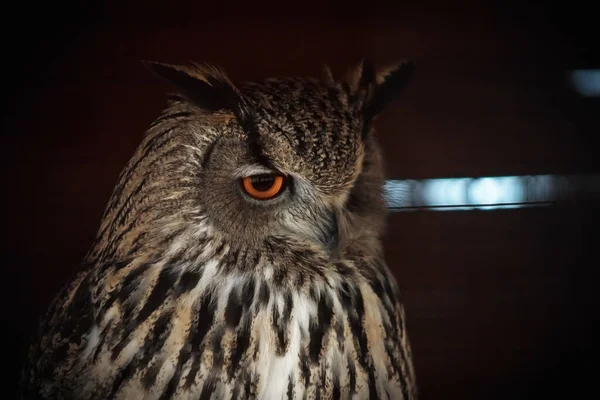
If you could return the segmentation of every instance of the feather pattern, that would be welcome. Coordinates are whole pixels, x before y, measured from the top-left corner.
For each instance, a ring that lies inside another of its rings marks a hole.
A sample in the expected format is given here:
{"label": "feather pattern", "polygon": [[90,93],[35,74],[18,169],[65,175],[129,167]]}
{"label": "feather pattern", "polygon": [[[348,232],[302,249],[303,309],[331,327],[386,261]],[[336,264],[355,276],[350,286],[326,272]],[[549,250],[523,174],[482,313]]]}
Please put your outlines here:
{"label": "feather pattern", "polygon": [[[303,201],[292,204],[292,194],[265,209],[239,199],[239,193],[219,192],[223,171],[249,171],[258,159],[248,147],[241,146],[249,135],[235,110],[220,109],[209,112],[186,97],[173,96],[166,111],[149,127],[148,133],[120,176],[109,201],[96,238],[78,274],[56,296],[40,326],[39,336],[30,349],[29,365],[24,372],[24,398],[103,399],[416,399],[417,388],[403,305],[397,283],[385,264],[379,238],[383,228],[382,175],[381,157],[374,138],[361,139],[361,126],[348,91],[339,83],[284,79],[241,85],[237,92],[252,109],[257,145],[272,164],[260,168],[278,168],[297,177],[293,194]],[[335,253],[320,237],[329,233],[339,235]],[[326,127],[321,136],[310,136],[321,123]],[[294,151],[281,152],[283,143]],[[219,75],[221,81],[232,85],[226,77]],[[218,201],[209,196],[215,188]],[[194,77],[206,83],[211,79]]]}

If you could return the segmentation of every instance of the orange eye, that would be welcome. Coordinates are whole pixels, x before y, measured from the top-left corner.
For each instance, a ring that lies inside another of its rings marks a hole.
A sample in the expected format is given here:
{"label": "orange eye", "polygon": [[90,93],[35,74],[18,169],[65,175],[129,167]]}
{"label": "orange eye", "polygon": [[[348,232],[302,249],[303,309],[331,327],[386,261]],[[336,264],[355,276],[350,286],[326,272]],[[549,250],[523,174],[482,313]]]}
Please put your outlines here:
{"label": "orange eye", "polygon": [[255,175],[246,177],[242,179],[242,187],[247,194],[253,198],[261,200],[266,200],[271,199],[278,195],[282,191],[284,182],[284,177],[280,175],[270,174],[264,174],[260,175]]}

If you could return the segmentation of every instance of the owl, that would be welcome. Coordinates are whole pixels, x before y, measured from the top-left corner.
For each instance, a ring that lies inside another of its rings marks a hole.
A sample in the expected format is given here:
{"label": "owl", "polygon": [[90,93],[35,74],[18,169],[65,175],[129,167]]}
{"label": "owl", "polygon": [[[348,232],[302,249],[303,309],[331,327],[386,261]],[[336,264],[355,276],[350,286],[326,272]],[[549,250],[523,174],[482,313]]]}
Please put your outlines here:
{"label": "owl", "polygon": [[416,399],[418,394],[404,310],[398,286],[386,264],[381,239],[385,227],[386,209],[383,194],[384,166],[373,123],[388,104],[406,87],[414,72],[413,62],[402,62],[377,70],[364,59],[338,80],[326,66],[322,78],[283,77],[234,84],[221,69],[203,64],[173,65],[155,62],[144,63],[154,74],[170,83],[176,94],[170,95],[164,111],[150,126],[132,158],[121,173],[105,209],[95,241],[84,258],[78,272],[55,297],[40,324],[39,334],[32,344],[23,374],[23,399],[264,399]]}

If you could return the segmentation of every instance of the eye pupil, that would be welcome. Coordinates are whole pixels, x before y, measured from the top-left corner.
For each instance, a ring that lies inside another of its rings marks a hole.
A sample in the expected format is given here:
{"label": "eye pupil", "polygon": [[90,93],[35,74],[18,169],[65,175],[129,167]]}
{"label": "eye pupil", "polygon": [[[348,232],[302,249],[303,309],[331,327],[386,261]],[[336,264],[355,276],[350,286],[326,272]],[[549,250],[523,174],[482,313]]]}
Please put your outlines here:
{"label": "eye pupil", "polygon": [[272,199],[281,193],[285,188],[285,176],[278,174],[260,174],[244,177],[241,181],[242,188],[246,194],[255,199],[264,200]]}
{"label": "eye pupil", "polygon": [[274,185],[275,181],[275,177],[272,175],[257,175],[250,177],[251,183],[254,189],[261,192],[269,190]]}

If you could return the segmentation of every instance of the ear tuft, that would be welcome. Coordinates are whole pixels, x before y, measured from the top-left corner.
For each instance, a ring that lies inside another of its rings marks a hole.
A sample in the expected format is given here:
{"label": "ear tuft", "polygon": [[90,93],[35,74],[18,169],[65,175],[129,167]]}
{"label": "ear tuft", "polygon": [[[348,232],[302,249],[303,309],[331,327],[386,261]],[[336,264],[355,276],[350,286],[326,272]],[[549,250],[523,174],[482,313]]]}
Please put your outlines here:
{"label": "ear tuft", "polygon": [[208,112],[213,112],[221,110],[228,110],[235,111],[243,100],[241,94],[221,69],[208,65],[204,65],[193,63],[189,66],[173,65],[150,61],[144,61],[141,63],[155,75],[172,85],[185,97],[191,102]]}
{"label": "ear tuft", "polygon": [[344,84],[349,92],[350,98],[354,104],[362,113],[365,121],[362,134],[363,138],[369,133],[371,121],[375,119],[385,108],[385,107],[405,89],[411,80],[414,73],[414,64],[410,61],[403,61],[375,71],[372,63],[363,58],[357,66],[348,70],[342,83]]}
{"label": "ear tuft", "polygon": [[414,74],[415,67],[413,62],[409,61],[404,61],[392,65],[382,69],[376,74],[373,92],[365,110],[366,114],[373,118],[379,115],[391,101],[393,101],[409,84]]}
{"label": "ear tuft", "polygon": [[374,118],[380,114],[388,103],[392,101],[398,94],[404,90],[412,78],[414,71],[414,64],[409,61],[400,62],[378,70],[376,70],[371,62],[363,58],[359,64],[347,72],[344,82],[348,85],[351,95],[355,96],[368,119]]}
{"label": "ear tuft", "polygon": [[335,80],[331,71],[331,70],[328,65],[324,64],[322,68],[322,78],[326,84],[332,85],[335,84]]}
{"label": "ear tuft", "polygon": [[346,73],[344,80],[343,80],[348,86],[352,95],[357,95],[361,89],[368,91],[374,80],[374,69],[372,63],[363,57],[360,62],[355,66],[349,69]]}

